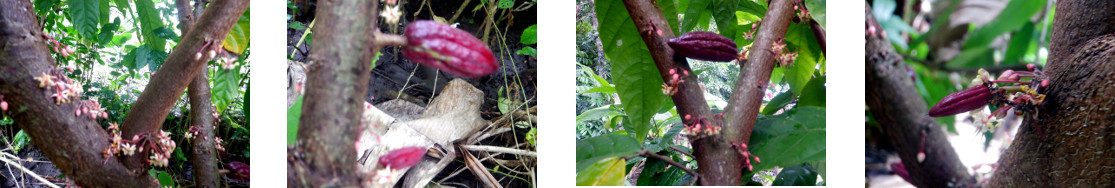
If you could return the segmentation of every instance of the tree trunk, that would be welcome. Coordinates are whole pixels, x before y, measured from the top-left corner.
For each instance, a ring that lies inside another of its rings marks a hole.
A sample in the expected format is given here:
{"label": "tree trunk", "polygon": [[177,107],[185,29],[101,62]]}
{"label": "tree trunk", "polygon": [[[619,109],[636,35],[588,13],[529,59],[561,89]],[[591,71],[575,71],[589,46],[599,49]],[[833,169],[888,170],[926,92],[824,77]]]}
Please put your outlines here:
{"label": "tree trunk", "polygon": [[[769,79],[776,59],[774,53],[750,53],[749,62],[742,67],[730,100],[730,105],[724,112],[724,122],[709,121],[722,126],[720,135],[692,136],[688,137],[693,147],[695,159],[700,166],[697,170],[700,185],[740,185],[744,167],[742,160],[746,160],[732,147],[732,143],[739,144],[748,142],[762,102],[762,93],[766,85],[761,83]],[[691,70],[685,57],[675,53],[667,44],[667,40],[675,36],[661,11],[653,1],[637,0],[624,0],[625,7],[649,50],[663,80],[671,80],[673,75],[668,72],[674,69]],[[794,10],[790,1],[784,0],[775,0],[770,5],[769,9],[762,22],[761,29],[758,33],[754,51],[767,51],[776,40],[783,38]],[[713,116],[704,98],[704,92],[698,84],[696,73],[680,78],[686,81],[679,85],[677,93],[671,96],[680,116],[692,116],[713,120]]]}
{"label": "tree trunk", "polygon": [[997,170],[989,185],[993,187],[1014,187],[1039,185],[1073,187],[1115,187],[1115,116],[1115,85],[1112,81],[1115,76],[1115,1],[1057,0],[1057,9],[1054,21],[1049,60],[1044,72],[1049,76],[1051,84],[1039,91],[1047,96],[1044,104],[1039,107],[1036,120],[1029,113],[1014,142],[999,161]]}
{"label": "tree trunk", "polygon": [[[7,74],[0,74],[0,92],[9,103],[10,114],[14,119],[60,170],[79,185],[87,187],[155,187],[159,185],[147,172],[145,154],[129,157],[130,161],[106,159],[102,151],[107,148],[111,139],[105,130],[89,117],[72,115],[78,108],[77,102],[57,104],[33,77],[57,69],[42,38],[42,30],[28,1],[4,0],[0,2],[0,48],[0,71]],[[171,54],[161,72],[154,77],[140,98],[142,105],[137,103],[129,115],[157,117],[157,121],[137,120],[129,117],[125,122],[140,123],[144,126],[122,126],[123,131],[133,130],[133,134],[124,134],[129,138],[141,128],[157,131],[173,104],[197,71],[190,71],[188,64],[197,64],[193,54],[200,48],[203,34],[211,38],[223,39],[233,25],[247,8],[248,1],[217,1],[212,5],[222,7],[206,15],[210,24],[200,28],[198,34],[187,34],[177,50]],[[164,104],[142,101],[170,100]]]}
{"label": "tree trunk", "polygon": [[16,0],[2,0],[0,5],[0,60],[0,93],[9,104],[8,110],[3,112],[11,116],[48,158],[52,159],[52,163],[80,186],[89,187],[156,187],[158,183],[146,173],[131,173],[119,161],[106,159],[100,151],[108,147],[110,138],[105,130],[92,119],[85,116],[75,116],[74,112],[78,109],[77,103],[68,103],[56,104],[49,91],[40,87],[40,83],[33,78],[55,69],[55,64],[42,37],[42,29],[37,20],[30,1]]}
{"label": "tree trunk", "polygon": [[[190,102],[190,115],[192,120],[191,127],[196,126],[197,130],[196,134],[190,142],[193,143],[191,161],[193,164],[195,187],[219,187],[221,178],[219,177],[215,146],[215,136],[213,132],[216,126],[213,114],[215,110],[211,100],[211,92],[208,80],[208,70],[203,70],[194,77],[188,86],[187,94]],[[194,24],[193,20],[194,16],[189,0],[176,0],[175,4],[178,12],[179,22],[181,32],[185,35]],[[203,9],[203,5],[199,5],[196,9]],[[192,132],[192,128],[187,130]]]}
{"label": "tree trunk", "polygon": [[314,27],[313,50],[308,57],[309,66],[306,81],[302,116],[299,123],[297,147],[288,154],[288,187],[353,187],[359,185],[361,174],[357,173],[357,155],[354,146],[359,135],[364,103],[370,75],[370,63],[379,47],[374,45],[374,38],[378,1],[348,0],[337,0],[333,1],[319,1],[316,19],[320,25],[328,27]]}
{"label": "tree trunk", "polygon": [[[943,130],[934,119],[928,116],[928,108],[913,84],[908,68],[899,54],[895,52],[891,44],[882,34],[866,35],[866,81],[865,88],[867,105],[875,118],[884,129],[886,137],[897,146],[897,152],[909,174],[912,184],[919,187],[966,187],[974,185],[974,179],[967,173],[967,169],[960,161],[958,156],[949,143]],[[870,11],[867,11],[865,18],[868,26],[880,31],[883,30],[874,19]],[[919,153],[924,153],[923,161],[918,159]]]}
{"label": "tree trunk", "polygon": [[[159,131],[166,117],[189,83],[206,66],[206,62],[212,57],[201,51],[219,47],[221,43],[249,5],[249,1],[233,0],[218,0],[211,2],[206,10],[197,20],[203,20],[205,24],[198,24],[190,28],[191,31],[182,37],[182,42],[177,45],[163,65],[152,77],[125,120],[120,127],[123,138],[130,138],[140,133]],[[146,173],[148,152],[137,152],[134,157],[129,157],[125,163],[136,173]],[[213,43],[208,47],[204,47],[208,43]]]}

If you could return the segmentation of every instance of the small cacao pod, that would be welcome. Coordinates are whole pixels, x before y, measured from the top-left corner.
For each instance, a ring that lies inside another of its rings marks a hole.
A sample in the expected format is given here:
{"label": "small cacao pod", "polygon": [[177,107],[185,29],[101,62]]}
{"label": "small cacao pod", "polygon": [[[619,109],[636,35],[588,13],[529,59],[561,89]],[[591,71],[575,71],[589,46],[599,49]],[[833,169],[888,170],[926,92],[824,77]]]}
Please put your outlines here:
{"label": "small cacao pod", "polygon": [[393,169],[401,169],[410,167],[416,164],[426,153],[427,149],[423,147],[406,147],[393,150],[389,152],[385,155],[381,156],[378,163],[386,167]]}
{"label": "small cacao pod", "polygon": [[429,66],[457,75],[468,77],[480,77],[496,71],[500,67],[491,51],[484,43],[468,32],[434,21],[423,20],[410,23],[406,28],[404,34],[407,40],[407,46],[403,51],[403,55],[408,59],[423,65]]}
{"label": "small cacao pod", "polygon": [[934,117],[940,117],[953,115],[973,110],[988,104],[991,99],[992,91],[986,85],[977,85],[970,88],[948,95],[930,109],[929,116]]}
{"label": "small cacao pod", "polygon": [[737,49],[736,44],[732,40],[713,32],[703,31],[692,31],[677,37],[669,39],[667,43],[677,53],[689,58],[693,59],[709,61],[726,62],[731,61],[737,58]]}

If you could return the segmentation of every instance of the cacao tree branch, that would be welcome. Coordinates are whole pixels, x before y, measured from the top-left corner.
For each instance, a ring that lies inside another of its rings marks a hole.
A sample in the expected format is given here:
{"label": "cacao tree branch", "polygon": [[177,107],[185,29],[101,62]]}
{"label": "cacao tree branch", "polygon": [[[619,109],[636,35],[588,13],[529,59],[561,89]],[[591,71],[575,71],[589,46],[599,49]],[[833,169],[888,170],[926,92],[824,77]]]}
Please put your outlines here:
{"label": "cacao tree branch", "polygon": [[1113,109],[1115,105],[1115,88],[1111,82],[1115,66],[1115,15],[1115,1],[1062,0],[1057,2],[1052,28],[1049,59],[1044,71],[1049,78],[1050,84],[1039,91],[1047,96],[1035,114],[1027,113],[1014,141],[999,160],[995,173],[989,183],[989,187],[1046,186],[1092,187],[1115,187],[1115,136],[1115,118]]}
{"label": "cacao tree branch", "polygon": [[308,57],[309,65],[306,80],[302,116],[299,123],[298,142],[293,150],[288,150],[288,187],[317,187],[358,186],[362,176],[357,173],[357,154],[353,146],[359,135],[364,103],[370,75],[370,62],[380,47],[375,45],[374,31],[376,26],[376,19],[372,17],[353,15],[378,15],[378,1],[345,0],[319,1],[315,20],[332,27],[313,27],[314,39],[311,47],[312,51]]}
{"label": "cacao tree branch", "polygon": [[[206,63],[211,56],[201,51],[215,48],[220,48],[220,44],[250,4],[248,0],[214,0],[197,20],[203,20],[202,24],[196,24],[190,28],[191,32],[187,33],[171,53],[164,64],[151,79],[121,126],[122,137],[129,138],[140,133],[159,131],[166,117],[190,82],[205,67]],[[136,173],[146,173],[147,152],[137,152],[135,156],[127,158],[125,164]]]}
{"label": "cacao tree branch", "polygon": [[53,163],[59,169],[77,184],[84,187],[157,187],[157,182],[145,171],[141,173],[132,173],[119,161],[106,159],[101,151],[109,146],[110,137],[103,127],[87,116],[75,116],[74,112],[79,109],[77,103],[66,103],[56,104],[55,100],[49,97],[52,93],[43,87],[33,78],[55,68],[55,63],[42,37],[43,33],[35,14],[32,10],[30,1],[14,0],[0,0],[0,68],[0,94],[8,104],[8,109],[0,112],[10,116],[28,134],[31,139]]}
{"label": "cacao tree branch", "polygon": [[401,35],[390,34],[386,34],[381,32],[377,29],[374,31],[375,45],[382,47],[393,46],[407,46],[407,41],[405,37]]}
{"label": "cacao tree branch", "polygon": [[[675,36],[661,10],[652,1],[642,0],[623,0],[625,6],[648,49],[663,80],[671,80],[673,75],[669,73],[670,70],[679,69],[692,72],[686,58],[676,53],[668,46],[667,41]],[[723,132],[719,135],[712,135],[699,138],[691,136],[690,140],[694,150],[695,159],[700,165],[698,177],[701,185],[741,185],[740,178],[742,174],[740,158],[735,152],[724,148],[731,148],[730,139],[724,137]],[[678,85],[676,93],[671,96],[677,109],[678,114],[683,117],[687,115],[711,119],[711,111],[705,101],[703,89],[699,85],[696,74],[683,75],[681,79],[685,81]],[[731,127],[723,127],[724,131],[728,131]]]}
{"label": "cacao tree branch", "polygon": [[651,157],[662,161],[676,168],[680,169],[695,177],[688,185],[692,186],[700,179],[696,178],[699,177],[698,174],[687,167],[669,158],[644,149],[638,155],[646,157]]}
{"label": "cacao tree branch", "polygon": [[[771,73],[777,60],[778,53],[771,48],[778,41],[783,40],[794,13],[793,2],[789,0],[772,0],[768,6],[768,10],[760,23],[759,31],[755,34],[756,38],[749,50],[747,62],[743,63],[732,94],[729,99],[729,106],[725,107],[724,116],[726,125],[723,133],[736,136],[732,142],[745,144],[749,142],[753,128],[761,108],[763,95],[769,83]],[[738,155],[734,150],[724,149],[734,155]]]}
{"label": "cacao tree branch", "polygon": [[[208,79],[208,70],[202,70],[198,75],[193,78],[188,87],[187,93],[190,103],[191,127],[197,127],[197,132],[192,134],[197,134],[190,141],[193,145],[192,149],[191,161],[193,164],[195,187],[218,187],[221,180],[218,173],[218,169],[215,146],[215,137],[213,130],[215,126],[214,118],[214,109],[211,100],[211,94]],[[180,26],[181,33],[186,34],[193,25],[193,13],[190,4],[190,0],[176,0],[175,4],[179,14]],[[191,128],[186,131],[193,131],[194,128]]]}
{"label": "cacao tree branch", "polygon": [[810,23],[813,33],[819,44],[821,50],[823,54],[827,55],[826,41],[827,41],[826,35],[825,28],[819,24],[816,20],[811,20]]}
{"label": "cacao tree branch", "polygon": [[[904,164],[914,185],[920,187],[972,187],[976,181],[967,172],[967,168],[961,163],[957,154],[948,141],[943,129],[928,114],[926,104],[916,89],[901,56],[896,53],[889,41],[881,35],[867,35],[866,54],[866,102],[872,114],[886,132],[886,137],[897,146],[896,151]],[[866,23],[870,27],[881,28],[873,19],[871,12],[867,10]],[[919,153],[924,153],[923,157],[919,157]]]}

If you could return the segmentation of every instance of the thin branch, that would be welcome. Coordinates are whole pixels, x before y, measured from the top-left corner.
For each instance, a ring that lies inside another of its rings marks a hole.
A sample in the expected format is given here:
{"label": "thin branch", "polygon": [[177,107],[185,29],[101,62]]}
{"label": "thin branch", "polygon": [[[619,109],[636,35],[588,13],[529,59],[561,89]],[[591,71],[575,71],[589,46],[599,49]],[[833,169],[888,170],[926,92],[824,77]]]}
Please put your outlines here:
{"label": "thin branch", "polygon": [[678,148],[673,145],[670,145],[669,148],[678,152],[679,153],[683,154],[691,158],[696,158],[693,155]]}
{"label": "thin branch", "polygon": [[393,46],[407,46],[407,41],[405,37],[401,35],[390,34],[386,34],[381,32],[377,30],[374,34],[375,38],[375,44],[382,47]]}
{"label": "thin branch", "polygon": [[462,145],[463,148],[472,151],[479,151],[496,152],[510,154],[527,156],[532,157],[537,157],[537,153],[533,151],[529,151],[525,150],[510,148],[494,146],[484,145]]}
{"label": "thin branch", "polygon": [[652,157],[656,159],[660,160],[675,167],[683,170],[688,173],[694,177],[692,181],[691,181],[689,185],[693,185],[697,181],[699,177],[698,174],[685,166],[667,157],[660,155],[657,154],[648,150],[643,150],[637,155],[648,157]]}
{"label": "thin branch", "polygon": [[477,159],[477,158],[470,153],[462,147],[459,144],[457,150],[461,153],[461,157],[464,158],[466,166],[470,169],[477,178],[479,180],[484,183],[485,187],[492,188],[502,188],[502,185],[498,184],[499,181],[494,178],[491,173],[487,171],[487,168],[482,165]]}
{"label": "thin branch", "polygon": [[[28,169],[27,169],[21,165],[12,161],[6,157],[0,157],[0,161],[4,161],[2,162],[9,164],[6,166],[10,167],[14,166],[28,175],[48,186],[54,188],[58,188],[60,187],[56,185],[40,176],[34,172]],[[13,182],[15,181],[13,178]]]}
{"label": "thin branch", "polygon": [[[208,125],[215,125],[213,115],[215,110],[211,101],[208,74],[208,70],[203,70],[196,76],[192,80],[189,84],[187,92],[190,104],[190,115],[192,122],[192,127],[197,126],[196,132],[191,134],[196,134],[192,140],[194,146],[191,155],[195,175],[194,177],[196,187],[217,187],[220,182],[217,162],[215,152],[215,136],[213,133],[214,126]],[[190,0],[176,0],[175,4],[179,14],[180,24],[180,30],[184,35],[188,33],[194,22],[190,2]],[[193,127],[186,131],[194,131]],[[204,8],[199,5],[198,9]]]}

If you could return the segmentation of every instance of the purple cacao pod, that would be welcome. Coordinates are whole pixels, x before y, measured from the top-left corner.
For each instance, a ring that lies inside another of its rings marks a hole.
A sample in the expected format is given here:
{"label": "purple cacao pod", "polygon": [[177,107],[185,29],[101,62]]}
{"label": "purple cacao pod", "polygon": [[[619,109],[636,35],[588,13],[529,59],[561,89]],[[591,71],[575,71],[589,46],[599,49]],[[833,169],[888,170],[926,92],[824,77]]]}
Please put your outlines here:
{"label": "purple cacao pod", "polygon": [[404,34],[407,40],[407,47],[403,49],[403,54],[407,59],[420,64],[433,67],[453,74],[468,77],[478,77],[487,75],[498,70],[499,65],[491,51],[484,43],[468,32],[434,21],[423,20],[410,23],[406,28]]}
{"label": "purple cacao pod", "polygon": [[692,31],[677,37],[669,39],[667,43],[677,53],[689,58],[693,59],[709,61],[726,62],[734,60],[738,57],[736,44],[732,40],[713,32],[703,31]]}
{"label": "purple cacao pod", "polygon": [[973,110],[988,104],[991,99],[992,91],[986,85],[977,85],[970,88],[948,95],[930,109],[929,116],[934,117],[940,117],[953,115]]}

